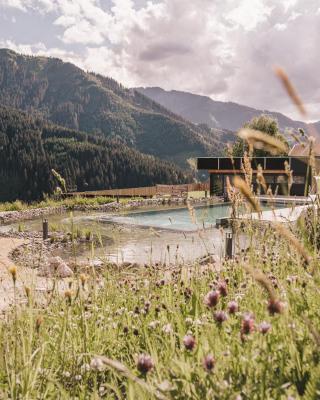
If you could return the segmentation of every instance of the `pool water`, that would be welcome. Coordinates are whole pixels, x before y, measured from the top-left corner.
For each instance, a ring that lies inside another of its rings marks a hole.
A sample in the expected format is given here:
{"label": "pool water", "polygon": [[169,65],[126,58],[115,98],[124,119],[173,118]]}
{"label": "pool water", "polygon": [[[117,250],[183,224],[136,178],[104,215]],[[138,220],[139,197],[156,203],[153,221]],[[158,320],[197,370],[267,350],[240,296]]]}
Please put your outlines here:
{"label": "pool water", "polygon": [[[79,212],[54,215],[48,217],[50,229],[71,231],[72,229],[90,230],[95,236],[103,238],[101,244],[95,244],[94,249],[89,243],[77,248],[77,258],[83,260],[108,260],[118,262],[136,262],[140,264],[158,262],[168,265],[173,263],[188,262],[208,254],[214,254],[220,256],[224,255],[224,247],[225,233],[215,228],[216,219],[231,216],[231,205],[226,203],[212,205],[195,207],[192,212],[186,208],[171,208],[123,213],[108,214],[100,212]],[[24,229],[32,231],[40,231],[42,226],[42,217],[25,222]],[[17,230],[20,224],[15,222],[14,224],[0,227],[1,231],[7,231],[11,229]],[[67,259],[74,258],[74,254],[69,254],[64,251],[60,255]],[[276,205],[275,208],[286,207],[285,205]],[[271,207],[261,206],[263,210]]]}
{"label": "pool water", "polygon": [[[204,229],[215,228],[217,219],[223,218],[231,216],[232,209],[230,203],[221,203],[212,205],[200,206],[189,209],[185,208],[132,212],[124,215],[108,216],[103,216],[100,218],[100,222],[112,222],[120,224],[141,226],[142,227],[150,227],[158,229],[166,229],[178,231],[195,231],[199,228]],[[270,210],[270,207],[266,205],[261,205],[261,210]],[[277,205],[276,208],[282,207],[281,205]],[[247,212],[244,208],[243,213]]]}

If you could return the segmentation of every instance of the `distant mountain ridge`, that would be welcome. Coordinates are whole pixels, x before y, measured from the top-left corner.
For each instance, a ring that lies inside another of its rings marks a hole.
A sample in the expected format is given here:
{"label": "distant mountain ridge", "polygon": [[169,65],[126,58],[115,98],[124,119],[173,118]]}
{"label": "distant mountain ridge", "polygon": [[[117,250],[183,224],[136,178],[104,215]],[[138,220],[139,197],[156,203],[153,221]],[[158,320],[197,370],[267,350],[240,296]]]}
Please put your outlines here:
{"label": "distant mountain ridge", "polygon": [[[259,110],[246,106],[231,102],[227,102],[215,101],[209,97],[175,90],[167,91],[158,87],[149,87],[143,88],[139,87],[136,90],[177,114],[190,121],[197,124],[205,123],[212,128],[224,129],[236,132],[247,122],[253,118],[264,113],[272,116],[277,119],[281,130],[289,129],[308,128],[304,122],[293,120],[281,113],[264,110]],[[314,124],[320,129],[320,121]]]}
{"label": "distant mountain ridge", "polygon": [[58,59],[52,58],[27,56],[19,54],[7,49],[0,49],[0,104],[38,114],[52,122],[69,128],[121,139],[125,144],[138,150],[185,166],[187,158],[206,155],[219,154],[223,151],[223,131],[219,129],[209,132],[201,126],[197,126],[177,115],[135,90],[125,88],[113,79],[92,73],[88,73],[70,63],[66,63]]}

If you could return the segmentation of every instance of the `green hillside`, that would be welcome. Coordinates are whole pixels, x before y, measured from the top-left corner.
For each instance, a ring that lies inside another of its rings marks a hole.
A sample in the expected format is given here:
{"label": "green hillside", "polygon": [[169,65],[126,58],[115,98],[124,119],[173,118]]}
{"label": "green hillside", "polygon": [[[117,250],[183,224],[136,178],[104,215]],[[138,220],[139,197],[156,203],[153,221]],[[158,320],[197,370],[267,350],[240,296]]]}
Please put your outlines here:
{"label": "green hillside", "polygon": [[81,190],[93,190],[117,187],[147,186],[159,183],[169,183],[173,184],[185,182],[192,179],[172,164],[141,153],[121,143],[115,138],[107,139],[103,136],[84,133],[48,123],[42,119],[33,117],[29,114],[6,107],[0,106],[0,200],[13,200],[17,199],[32,200],[41,198],[45,193],[52,193],[56,185],[50,169],[54,168],[66,179],[67,187]]}
{"label": "green hillside", "polygon": [[137,91],[125,88],[114,80],[103,76],[85,72],[74,65],[52,58],[24,56],[7,49],[0,49],[0,104],[31,112],[36,112],[52,122],[69,128],[103,135],[119,139],[128,145],[141,151],[180,163],[185,165],[185,159],[190,157],[217,154],[221,152],[222,144],[215,134],[208,135],[205,129],[195,125],[174,114]]}

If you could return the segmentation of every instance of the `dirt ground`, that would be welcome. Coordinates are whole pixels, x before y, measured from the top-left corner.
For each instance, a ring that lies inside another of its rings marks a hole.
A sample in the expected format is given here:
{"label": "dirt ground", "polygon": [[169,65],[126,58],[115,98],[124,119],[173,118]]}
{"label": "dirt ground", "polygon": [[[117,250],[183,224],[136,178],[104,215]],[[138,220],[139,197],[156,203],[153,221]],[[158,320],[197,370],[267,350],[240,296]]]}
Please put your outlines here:
{"label": "dirt ground", "polygon": [[[16,304],[21,305],[27,302],[25,287],[27,287],[37,293],[37,297],[40,301],[42,295],[47,295],[52,289],[53,285],[53,281],[50,279],[38,276],[36,269],[16,266],[17,270],[16,291],[14,291],[14,286],[12,276],[9,271],[9,268],[15,264],[13,262],[9,257],[10,252],[17,247],[28,242],[24,239],[8,238],[0,238],[0,313],[4,313],[16,300]],[[61,280],[58,285],[62,291],[67,284],[67,281]]]}

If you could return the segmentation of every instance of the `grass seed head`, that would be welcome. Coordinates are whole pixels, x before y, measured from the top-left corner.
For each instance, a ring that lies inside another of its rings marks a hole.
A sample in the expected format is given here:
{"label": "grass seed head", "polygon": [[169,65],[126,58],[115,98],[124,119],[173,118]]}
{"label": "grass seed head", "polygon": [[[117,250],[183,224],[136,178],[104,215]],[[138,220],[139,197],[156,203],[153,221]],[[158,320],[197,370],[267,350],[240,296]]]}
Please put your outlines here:
{"label": "grass seed head", "polygon": [[15,285],[17,278],[17,267],[13,265],[9,267],[9,273],[11,274],[12,278],[12,279]]}
{"label": "grass seed head", "polygon": [[71,305],[72,297],[72,292],[70,290],[66,290],[64,293],[64,295],[69,305]]}
{"label": "grass seed head", "polygon": [[237,176],[236,176],[233,181],[234,187],[238,189],[250,205],[253,210],[257,212],[261,212],[260,206],[259,205],[254,197],[252,192],[250,188],[245,181],[241,178]]}
{"label": "grass seed head", "polygon": [[288,152],[288,146],[284,142],[277,138],[260,131],[248,128],[243,128],[238,132],[238,136],[245,141],[252,147],[258,150],[264,150],[274,155],[279,155]]}
{"label": "grass seed head", "polygon": [[291,99],[292,101],[297,107],[302,116],[306,117],[307,113],[306,110],[295,88],[294,87],[285,71],[280,67],[276,67],[274,70],[277,77],[279,78],[283,85],[288,95]]}

